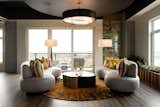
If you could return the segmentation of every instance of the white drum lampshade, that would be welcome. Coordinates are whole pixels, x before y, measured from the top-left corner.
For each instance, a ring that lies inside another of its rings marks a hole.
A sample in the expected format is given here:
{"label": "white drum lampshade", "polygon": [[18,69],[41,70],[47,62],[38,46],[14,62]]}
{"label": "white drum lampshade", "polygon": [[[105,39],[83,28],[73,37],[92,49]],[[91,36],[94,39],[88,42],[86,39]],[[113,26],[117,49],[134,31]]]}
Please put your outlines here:
{"label": "white drum lampshade", "polygon": [[45,46],[50,47],[57,46],[57,40],[55,40],[49,39],[45,41]]}
{"label": "white drum lampshade", "polygon": [[49,40],[45,40],[45,46],[52,48],[51,49],[50,57],[51,59],[52,64],[53,62],[52,49],[53,46],[57,46],[57,40],[47,39]]}
{"label": "white drum lampshade", "polygon": [[112,47],[112,39],[100,39],[98,42],[98,47]]}

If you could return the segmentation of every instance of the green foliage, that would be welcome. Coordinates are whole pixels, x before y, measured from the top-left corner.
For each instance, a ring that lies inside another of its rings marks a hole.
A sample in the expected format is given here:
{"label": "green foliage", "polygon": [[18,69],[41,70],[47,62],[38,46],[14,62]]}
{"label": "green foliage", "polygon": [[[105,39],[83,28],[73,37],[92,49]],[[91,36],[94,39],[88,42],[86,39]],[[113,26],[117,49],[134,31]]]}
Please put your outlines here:
{"label": "green foliage", "polygon": [[160,73],[160,67],[154,66],[145,65],[141,65],[141,68],[151,71],[155,72]]}
{"label": "green foliage", "polygon": [[138,56],[131,55],[133,56],[128,57],[128,59],[137,63],[139,67],[143,65],[148,65],[147,59],[146,61],[145,59]]}
{"label": "green foliage", "polygon": [[147,59],[146,61],[145,59],[138,56],[131,56],[129,57],[128,58],[128,59],[137,63],[139,67],[140,67],[147,70],[155,72],[160,73],[160,67],[148,65]]}

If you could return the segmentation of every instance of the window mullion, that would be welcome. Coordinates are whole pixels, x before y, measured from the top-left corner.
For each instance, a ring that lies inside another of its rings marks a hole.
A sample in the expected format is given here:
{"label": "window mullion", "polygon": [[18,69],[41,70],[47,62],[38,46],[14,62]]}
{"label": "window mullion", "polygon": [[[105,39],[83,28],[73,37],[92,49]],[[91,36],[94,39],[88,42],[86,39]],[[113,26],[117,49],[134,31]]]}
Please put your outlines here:
{"label": "window mullion", "polygon": [[154,33],[155,35],[154,28],[154,24],[152,20],[151,27],[151,64],[154,65]]}
{"label": "window mullion", "polygon": [[154,65],[155,65],[155,46],[154,41],[155,43],[154,39],[155,41],[154,37],[155,39],[155,34],[160,32],[160,29],[154,30],[154,21],[156,20],[152,21],[151,22],[151,35],[150,33],[151,39],[151,64]]}
{"label": "window mullion", "polygon": [[[52,36],[52,29],[48,29],[48,39],[53,39]],[[47,51],[48,56],[52,56],[50,55],[51,51],[51,47],[48,47],[48,51],[47,49],[48,53]],[[53,56],[53,53],[52,54]]]}
{"label": "window mullion", "polygon": [[154,30],[156,31],[152,30],[152,33],[159,33],[160,31],[160,30]]}
{"label": "window mullion", "polygon": [[154,33],[152,33],[151,36],[151,64],[154,65]]}
{"label": "window mullion", "polygon": [[1,33],[2,37],[0,37],[0,39],[2,42],[2,43],[1,45],[0,43],[1,47],[2,50],[1,51],[0,49],[1,53],[0,56],[1,54],[0,59],[0,63],[3,63],[4,59],[4,53],[3,55],[4,51],[4,44],[3,35],[4,37],[3,29],[1,27],[0,29],[2,32]]}
{"label": "window mullion", "polygon": [[74,56],[74,51],[73,49],[74,45],[73,47],[74,43],[73,45],[74,41],[72,40],[74,40],[74,36],[73,33],[74,35],[73,31],[74,32],[72,27],[71,32],[71,58],[72,66],[72,71],[74,68],[73,64],[74,66],[73,62]]}

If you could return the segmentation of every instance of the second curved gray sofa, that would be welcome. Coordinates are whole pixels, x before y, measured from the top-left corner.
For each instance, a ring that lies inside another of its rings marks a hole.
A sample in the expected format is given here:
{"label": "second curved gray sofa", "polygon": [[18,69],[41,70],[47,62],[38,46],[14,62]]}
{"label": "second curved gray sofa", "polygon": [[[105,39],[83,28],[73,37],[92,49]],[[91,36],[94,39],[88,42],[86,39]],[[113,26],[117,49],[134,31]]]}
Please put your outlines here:
{"label": "second curved gray sofa", "polygon": [[25,79],[21,80],[20,84],[22,92],[23,91],[29,93],[39,93],[47,91],[52,88],[55,84],[55,78],[53,76],[49,75],[48,76],[46,75],[45,74],[43,78],[41,78],[35,77],[27,79]]}
{"label": "second curved gray sofa", "polygon": [[139,89],[140,84],[140,80],[138,74],[138,67],[136,63],[131,61],[128,62],[132,65],[131,68],[128,69],[130,70],[129,73],[131,74],[127,74],[130,76],[125,76],[123,77],[119,76],[118,71],[109,71],[105,74],[104,81],[107,87],[108,87],[113,90],[121,92],[134,92],[138,87]]}
{"label": "second curved gray sofa", "polygon": [[104,82],[105,80],[105,83],[110,89],[121,92],[133,92],[138,88],[140,83],[139,82],[139,77],[137,76],[136,78],[126,77],[122,77],[110,78],[106,76]]}
{"label": "second curved gray sofa", "polygon": [[21,75],[20,86],[21,90],[27,93],[39,93],[47,91],[54,87],[55,83],[55,77],[52,75],[50,69],[49,71],[45,70],[44,72],[44,76],[42,77],[34,77],[32,73],[32,72],[28,66],[28,64],[24,63],[22,63],[21,68]]}

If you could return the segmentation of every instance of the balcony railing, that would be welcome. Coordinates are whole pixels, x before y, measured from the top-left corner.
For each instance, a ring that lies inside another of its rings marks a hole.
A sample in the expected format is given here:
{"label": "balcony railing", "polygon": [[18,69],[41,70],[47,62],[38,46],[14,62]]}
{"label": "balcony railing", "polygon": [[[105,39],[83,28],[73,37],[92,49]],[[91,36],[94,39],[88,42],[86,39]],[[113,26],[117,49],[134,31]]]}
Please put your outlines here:
{"label": "balcony railing", "polygon": [[[73,67],[73,58],[83,58],[85,62],[84,65],[83,69],[86,70],[92,70],[93,68],[93,54],[91,53],[73,53],[75,54],[69,53],[54,53],[52,54],[53,58],[53,65],[59,67],[65,68],[65,67],[69,70],[71,70]],[[30,53],[29,56],[30,61],[32,59],[38,58],[41,59],[43,57],[47,58],[48,57],[48,53]]]}

